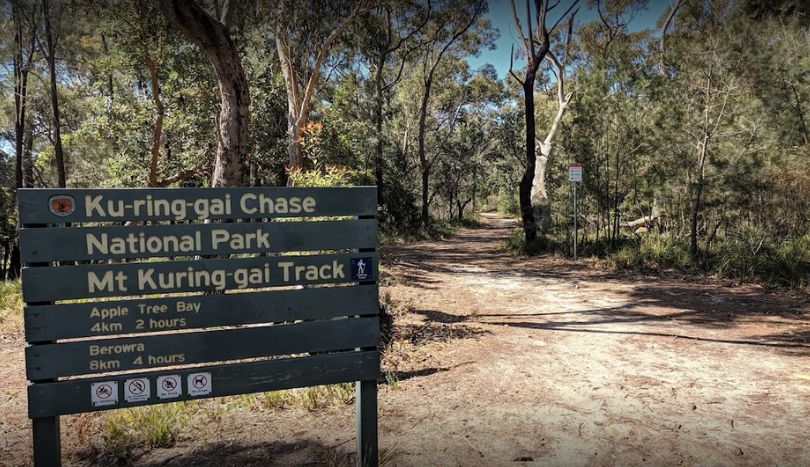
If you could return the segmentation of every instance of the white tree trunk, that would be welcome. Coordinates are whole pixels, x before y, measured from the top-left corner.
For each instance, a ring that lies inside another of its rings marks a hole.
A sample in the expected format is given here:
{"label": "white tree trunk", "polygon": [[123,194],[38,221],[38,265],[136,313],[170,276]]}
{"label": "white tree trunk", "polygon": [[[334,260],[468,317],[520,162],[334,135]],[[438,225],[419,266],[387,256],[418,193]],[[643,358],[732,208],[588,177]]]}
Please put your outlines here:
{"label": "white tree trunk", "polygon": [[538,149],[539,154],[537,155],[534,176],[531,191],[531,203],[534,214],[536,224],[539,231],[542,231],[548,227],[551,220],[550,201],[547,193],[546,176],[547,166],[553,147],[553,139],[570,101],[572,94],[569,95],[559,100],[559,107],[551,126],[544,140],[539,144]]}

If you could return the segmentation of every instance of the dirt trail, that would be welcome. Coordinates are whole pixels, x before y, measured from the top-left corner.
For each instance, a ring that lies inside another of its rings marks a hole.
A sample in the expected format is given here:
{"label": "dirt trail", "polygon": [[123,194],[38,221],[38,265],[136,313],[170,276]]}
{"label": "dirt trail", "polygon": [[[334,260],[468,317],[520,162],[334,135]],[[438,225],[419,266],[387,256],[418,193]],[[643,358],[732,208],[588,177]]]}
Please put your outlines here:
{"label": "dirt trail", "polygon": [[543,464],[810,464],[810,309],[806,297],[764,292],[756,288],[728,288],[707,284],[607,273],[554,258],[514,259],[499,248],[515,221],[487,214],[484,228],[463,230],[451,240],[393,248],[386,257],[395,279],[389,293],[412,306],[414,334],[422,327],[446,326],[450,339],[423,345],[419,356],[402,374],[409,377],[382,400],[382,408],[397,417],[384,416],[384,436],[398,446],[397,464],[498,465],[518,460]]}
{"label": "dirt trail", "polygon": [[[514,220],[487,214],[483,228],[461,230],[448,240],[384,248],[385,277],[381,291],[409,312],[397,318],[396,338],[382,365],[390,384],[380,385],[380,443],[390,465],[675,465],[810,465],[810,303],[807,296],[785,292],[769,293],[755,287],[724,287],[707,280],[681,280],[604,272],[587,265],[556,258],[514,258],[503,251],[501,244],[515,224]],[[187,406],[188,425],[175,446],[138,454],[137,465],[258,465],[343,463],[353,448],[354,425],[352,405],[332,405],[311,412],[296,406],[273,411],[241,397],[196,402]],[[6,366],[1,384],[0,464],[28,463],[24,453],[30,452],[30,428],[25,417],[21,341],[17,336],[0,345]],[[63,444],[70,462],[78,462],[100,416],[87,414],[64,419]]]}

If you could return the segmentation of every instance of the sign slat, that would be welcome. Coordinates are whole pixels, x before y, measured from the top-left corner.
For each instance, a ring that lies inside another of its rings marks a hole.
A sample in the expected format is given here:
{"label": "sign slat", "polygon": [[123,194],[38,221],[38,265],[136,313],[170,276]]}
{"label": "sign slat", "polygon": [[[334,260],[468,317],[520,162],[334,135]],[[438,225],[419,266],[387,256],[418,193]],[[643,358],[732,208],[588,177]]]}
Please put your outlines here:
{"label": "sign slat", "polygon": [[375,284],[344,287],[322,287],[299,290],[204,295],[164,298],[149,298],[130,300],[34,306],[27,306],[24,310],[26,342],[40,342],[96,336],[146,333],[151,332],[288,321],[329,319],[343,316],[364,315],[374,315],[378,313],[378,289]]}
{"label": "sign slat", "polygon": [[202,188],[96,189],[19,189],[18,194],[20,220],[22,224],[39,224],[73,222],[119,222],[129,220],[190,220],[330,216],[374,216],[377,212],[377,187],[339,187],[307,188],[266,187],[262,188]]}
{"label": "sign slat", "polygon": [[[194,399],[242,394],[363,380],[375,380],[379,374],[379,351],[364,351],[323,354],[304,357],[194,368],[184,368],[173,371],[151,372],[34,384],[28,387],[29,414],[31,418],[70,414]],[[116,404],[95,408],[91,403],[91,385],[115,380],[119,392]],[[182,385],[179,396],[169,399],[157,398],[156,378],[169,373],[179,375]],[[124,398],[125,382],[146,377],[150,387],[148,399],[128,403]],[[196,373],[211,373],[211,394],[197,396],[189,396],[187,376]]]}
{"label": "sign slat", "polygon": [[373,219],[344,221],[196,224],[108,227],[25,228],[20,230],[20,244],[22,263],[74,260],[141,258],[154,257],[236,254],[271,252],[371,248],[376,246],[377,221]]}
{"label": "sign slat", "polygon": [[23,297],[26,302],[40,302],[69,299],[158,294],[163,293],[206,291],[220,291],[228,289],[247,289],[305,284],[338,283],[377,280],[378,254],[365,252],[338,254],[201,260],[127,263],[123,264],[87,265],[52,267],[31,267],[22,269],[22,283]]}
{"label": "sign slat", "polygon": [[35,345],[26,348],[26,368],[29,381],[60,377],[232,360],[309,352],[323,352],[362,347],[376,347],[379,337],[379,318],[354,318],[280,325],[183,333],[173,333],[147,336]]}

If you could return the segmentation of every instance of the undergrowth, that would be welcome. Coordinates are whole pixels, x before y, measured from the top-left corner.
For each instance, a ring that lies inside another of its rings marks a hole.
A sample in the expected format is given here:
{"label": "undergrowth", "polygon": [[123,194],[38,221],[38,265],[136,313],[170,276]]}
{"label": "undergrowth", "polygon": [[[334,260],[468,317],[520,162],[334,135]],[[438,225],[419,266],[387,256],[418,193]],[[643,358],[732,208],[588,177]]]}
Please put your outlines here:
{"label": "undergrowth", "polygon": [[[592,237],[579,246],[578,256],[601,258],[609,266],[615,269],[654,272],[668,270],[699,271],[742,282],[755,282],[773,286],[779,286],[803,289],[810,287],[810,235],[776,241],[756,229],[744,228],[707,246],[702,244],[696,257],[691,257],[688,239],[680,239],[666,232],[652,231],[642,236],[624,237],[614,240],[613,244],[603,238],[598,241]],[[522,229],[517,229],[506,239],[505,248],[515,255],[531,255],[541,253],[571,255],[571,239],[563,232],[553,230],[530,244],[526,243]]]}
{"label": "undergrowth", "polygon": [[22,305],[21,284],[19,280],[14,280],[10,281],[0,281],[0,330],[20,325],[22,321]]}
{"label": "undergrowth", "polygon": [[453,235],[459,227],[476,227],[480,225],[480,221],[473,218],[465,218],[463,221],[432,219],[428,227],[420,226],[416,228],[408,229],[394,229],[389,225],[382,224],[380,230],[380,244],[392,244],[434,240],[447,238]]}
{"label": "undergrowth", "polygon": [[104,414],[102,421],[102,436],[101,443],[97,446],[98,456],[102,458],[122,460],[131,458],[134,451],[141,449],[164,448],[173,446],[180,432],[186,424],[185,403],[172,403],[114,411]]}

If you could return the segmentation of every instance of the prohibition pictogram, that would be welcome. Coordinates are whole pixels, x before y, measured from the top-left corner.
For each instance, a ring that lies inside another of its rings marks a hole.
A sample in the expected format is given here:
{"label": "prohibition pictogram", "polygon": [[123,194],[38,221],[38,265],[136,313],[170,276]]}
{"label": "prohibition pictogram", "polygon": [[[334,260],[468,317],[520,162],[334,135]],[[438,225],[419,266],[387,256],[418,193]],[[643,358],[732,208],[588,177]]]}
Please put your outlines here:
{"label": "prohibition pictogram", "polygon": [[200,374],[195,376],[192,383],[195,388],[204,388],[207,384],[207,379],[205,375],[204,374]]}
{"label": "prohibition pictogram", "polygon": [[96,395],[100,400],[107,399],[111,397],[113,392],[110,386],[106,384],[101,384],[96,389]]}
{"label": "prohibition pictogram", "polygon": [[168,392],[172,391],[176,388],[177,384],[177,381],[173,378],[164,378],[162,382],[163,389]]}
{"label": "prohibition pictogram", "polygon": [[134,380],[129,383],[129,391],[134,395],[138,395],[143,394],[146,388],[146,384],[140,380]]}

